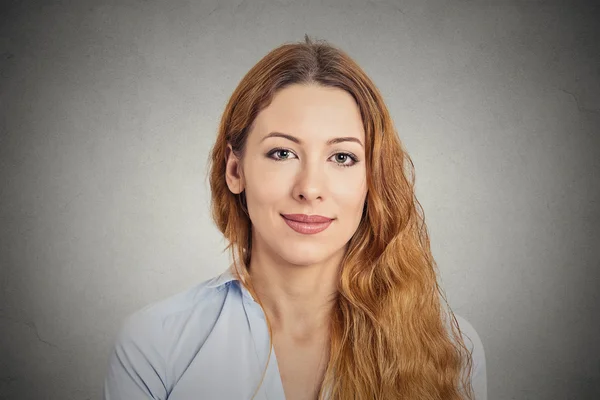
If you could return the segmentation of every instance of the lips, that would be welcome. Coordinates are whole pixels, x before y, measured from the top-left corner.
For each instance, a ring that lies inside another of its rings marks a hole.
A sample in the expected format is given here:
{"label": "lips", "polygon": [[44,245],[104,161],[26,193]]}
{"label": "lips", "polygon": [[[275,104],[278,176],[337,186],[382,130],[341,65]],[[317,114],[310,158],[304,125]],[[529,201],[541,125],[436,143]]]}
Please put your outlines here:
{"label": "lips", "polygon": [[333,219],[318,215],[292,214],[282,214],[282,216],[287,225],[295,231],[302,234],[315,234],[323,231],[329,227],[333,221]]}
{"label": "lips", "polygon": [[320,223],[329,222],[333,219],[318,215],[295,214],[282,214],[283,217],[289,220],[306,223]]}

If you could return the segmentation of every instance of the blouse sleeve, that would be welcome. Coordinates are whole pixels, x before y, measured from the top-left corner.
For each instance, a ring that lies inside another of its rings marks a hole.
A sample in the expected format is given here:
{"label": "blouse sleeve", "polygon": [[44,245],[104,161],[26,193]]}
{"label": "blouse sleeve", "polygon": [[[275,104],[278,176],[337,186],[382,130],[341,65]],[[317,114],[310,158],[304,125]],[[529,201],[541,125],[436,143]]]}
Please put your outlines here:
{"label": "blouse sleeve", "polygon": [[103,390],[104,400],[140,400],[144,399],[165,400],[167,395],[165,372],[165,363],[160,344],[160,333],[162,329],[162,323],[157,319],[138,311],[126,319],[120,330],[114,347],[109,359]]}
{"label": "blouse sleeve", "polygon": [[458,323],[464,339],[465,344],[471,353],[473,362],[471,382],[475,396],[475,400],[487,400],[487,385],[486,360],[484,348],[481,340],[477,332],[471,324],[464,318],[455,314]]}

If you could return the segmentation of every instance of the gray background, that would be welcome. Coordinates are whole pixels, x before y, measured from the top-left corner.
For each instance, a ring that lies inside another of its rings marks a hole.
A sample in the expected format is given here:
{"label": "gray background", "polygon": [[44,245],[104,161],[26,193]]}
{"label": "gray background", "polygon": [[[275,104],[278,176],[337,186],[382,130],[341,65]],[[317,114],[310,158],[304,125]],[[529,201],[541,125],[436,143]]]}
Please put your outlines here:
{"label": "gray background", "polygon": [[225,103],[244,73],[271,49],[284,42],[302,40],[305,33],[339,46],[356,59],[381,89],[403,140],[415,164],[418,193],[431,233],[432,246],[451,307],[475,326],[486,348],[490,399],[591,399],[600,397],[599,201],[600,163],[600,8],[590,3],[566,1],[238,1],[127,1],[4,2],[0,24],[0,177],[0,333],[0,397],[12,399],[100,399],[107,359],[123,317],[144,305],[181,291],[222,271],[229,264],[224,242],[209,218],[206,162]]}

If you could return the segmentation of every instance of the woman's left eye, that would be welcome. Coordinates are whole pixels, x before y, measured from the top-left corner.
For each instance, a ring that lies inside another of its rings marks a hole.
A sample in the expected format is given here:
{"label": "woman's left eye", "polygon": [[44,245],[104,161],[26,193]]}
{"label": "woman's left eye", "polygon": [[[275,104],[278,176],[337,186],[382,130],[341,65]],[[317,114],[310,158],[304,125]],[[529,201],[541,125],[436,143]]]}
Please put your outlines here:
{"label": "woman's left eye", "polygon": [[[348,153],[337,153],[332,156],[337,164],[344,167],[348,167],[354,165],[358,160],[356,157]],[[349,164],[348,161],[349,158],[351,161]]]}

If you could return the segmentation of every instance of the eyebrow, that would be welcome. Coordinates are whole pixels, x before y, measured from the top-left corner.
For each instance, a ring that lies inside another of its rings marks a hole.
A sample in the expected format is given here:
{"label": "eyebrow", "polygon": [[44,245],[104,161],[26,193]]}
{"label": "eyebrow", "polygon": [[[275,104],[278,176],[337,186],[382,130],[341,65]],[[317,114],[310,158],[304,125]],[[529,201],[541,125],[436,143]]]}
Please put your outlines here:
{"label": "eyebrow", "polygon": [[[289,134],[278,132],[271,132],[262,139],[261,142],[268,138],[275,137],[279,137],[287,139],[298,144],[302,144],[302,141],[300,139]],[[364,147],[362,143],[358,138],[354,137],[336,137],[338,138],[333,138],[327,141],[327,145],[337,144],[343,142],[355,142],[359,144]]]}

